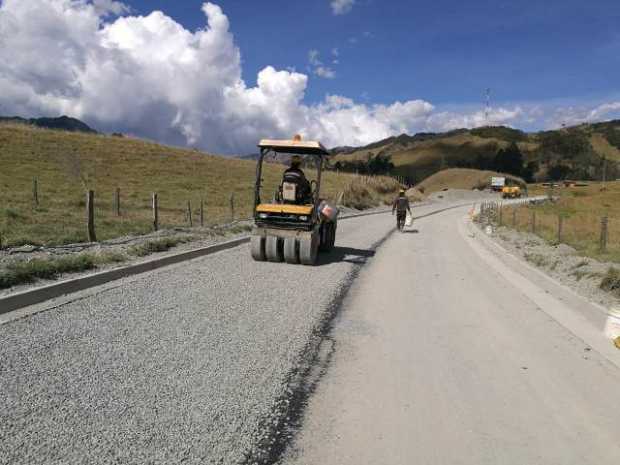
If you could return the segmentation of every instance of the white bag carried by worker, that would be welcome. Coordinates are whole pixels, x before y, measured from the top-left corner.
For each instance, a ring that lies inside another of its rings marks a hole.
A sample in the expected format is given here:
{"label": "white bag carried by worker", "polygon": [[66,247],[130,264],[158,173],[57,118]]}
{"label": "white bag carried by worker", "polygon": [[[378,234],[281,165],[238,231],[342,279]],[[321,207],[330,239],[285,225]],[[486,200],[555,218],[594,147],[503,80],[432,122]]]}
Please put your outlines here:
{"label": "white bag carried by worker", "polygon": [[407,214],[405,224],[406,227],[411,227],[413,223],[413,216],[411,214]]}

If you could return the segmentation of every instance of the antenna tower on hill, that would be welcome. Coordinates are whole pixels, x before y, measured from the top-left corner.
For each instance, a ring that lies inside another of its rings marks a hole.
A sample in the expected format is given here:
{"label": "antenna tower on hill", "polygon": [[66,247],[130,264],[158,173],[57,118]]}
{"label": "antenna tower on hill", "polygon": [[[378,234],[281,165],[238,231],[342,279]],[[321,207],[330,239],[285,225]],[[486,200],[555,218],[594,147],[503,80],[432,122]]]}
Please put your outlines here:
{"label": "antenna tower on hill", "polygon": [[488,127],[490,125],[489,116],[490,118],[491,100],[491,89],[487,88],[485,92],[485,122]]}

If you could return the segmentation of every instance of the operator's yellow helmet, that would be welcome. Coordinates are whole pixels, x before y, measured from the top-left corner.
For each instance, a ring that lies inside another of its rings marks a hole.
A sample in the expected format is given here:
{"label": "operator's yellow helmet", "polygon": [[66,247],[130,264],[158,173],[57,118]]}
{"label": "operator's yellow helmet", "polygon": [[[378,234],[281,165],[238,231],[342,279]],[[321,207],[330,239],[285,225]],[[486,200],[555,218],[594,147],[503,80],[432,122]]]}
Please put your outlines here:
{"label": "operator's yellow helmet", "polygon": [[400,195],[404,195],[405,194],[405,190],[404,189],[400,189],[399,193]]}
{"label": "operator's yellow helmet", "polygon": [[302,160],[300,156],[298,155],[293,155],[291,158],[291,166],[297,166],[301,165]]}

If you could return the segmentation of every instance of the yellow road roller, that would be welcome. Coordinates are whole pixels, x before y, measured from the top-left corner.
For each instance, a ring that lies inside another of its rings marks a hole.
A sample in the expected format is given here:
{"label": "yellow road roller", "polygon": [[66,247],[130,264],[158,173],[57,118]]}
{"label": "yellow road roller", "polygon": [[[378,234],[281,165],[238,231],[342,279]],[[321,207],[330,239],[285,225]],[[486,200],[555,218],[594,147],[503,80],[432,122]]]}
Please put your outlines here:
{"label": "yellow road roller", "polygon": [[[253,259],[257,261],[284,262],[292,264],[316,265],[319,251],[328,252],[334,247],[336,235],[338,210],[320,197],[321,175],[328,152],[320,142],[302,140],[300,136],[296,136],[291,140],[261,140],[258,146],[260,150],[256,171],[254,214],[254,225],[251,237],[251,254]],[[291,168],[283,170],[282,180],[277,187],[275,194],[267,201],[263,201],[263,185],[262,170],[265,159],[268,155],[273,155],[278,161],[291,163]],[[316,168],[316,179],[308,180],[301,167]]]}

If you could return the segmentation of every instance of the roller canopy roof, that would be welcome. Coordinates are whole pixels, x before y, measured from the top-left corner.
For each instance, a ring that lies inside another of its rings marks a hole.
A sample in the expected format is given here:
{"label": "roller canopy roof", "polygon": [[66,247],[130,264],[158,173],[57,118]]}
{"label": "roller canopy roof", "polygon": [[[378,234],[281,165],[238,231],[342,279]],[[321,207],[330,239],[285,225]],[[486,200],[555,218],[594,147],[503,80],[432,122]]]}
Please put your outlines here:
{"label": "roller canopy roof", "polygon": [[273,140],[265,139],[260,141],[258,146],[262,149],[270,149],[277,153],[287,153],[307,155],[320,155],[324,156],[328,155],[328,152],[320,142],[315,141],[293,140]]}

